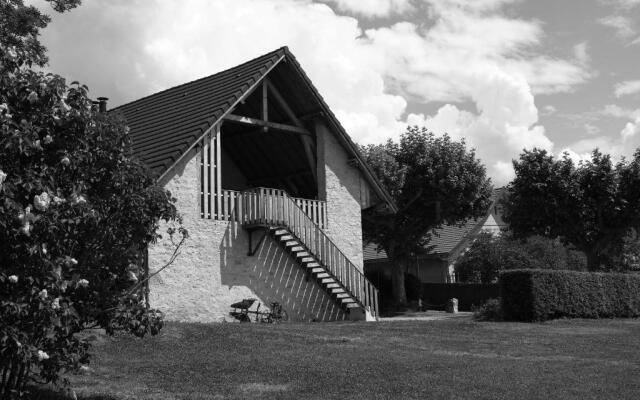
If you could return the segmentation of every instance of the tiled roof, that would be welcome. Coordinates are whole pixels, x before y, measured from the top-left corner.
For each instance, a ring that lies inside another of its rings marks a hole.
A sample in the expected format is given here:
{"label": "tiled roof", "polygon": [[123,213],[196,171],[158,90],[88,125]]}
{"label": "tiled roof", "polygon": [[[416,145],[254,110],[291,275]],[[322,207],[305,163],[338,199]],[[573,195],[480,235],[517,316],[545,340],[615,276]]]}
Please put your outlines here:
{"label": "tiled roof", "polygon": [[256,83],[280,60],[284,57],[286,49],[282,48],[274,51],[222,72],[168,89],[110,110],[122,112],[127,120],[133,144],[133,151],[154,171],[161,174],[174,164],[183,153],[202,136],[207,129],[219,119]]}

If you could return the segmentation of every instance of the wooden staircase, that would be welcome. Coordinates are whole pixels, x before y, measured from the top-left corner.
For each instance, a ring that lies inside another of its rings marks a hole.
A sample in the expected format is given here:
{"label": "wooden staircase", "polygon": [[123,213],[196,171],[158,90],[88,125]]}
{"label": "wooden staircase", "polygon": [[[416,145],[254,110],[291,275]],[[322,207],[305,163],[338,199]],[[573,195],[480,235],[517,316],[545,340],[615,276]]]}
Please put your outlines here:
{"label": "wooden staircase", "polygon": [[361,308],[363,306],[341,283],[328,269],[321,265],[317,259],[313,256],[299,239],[293,236],[289,230],[284,228],[272,228],[269,229],[271,235],[283,248],[289,252],[306,271],[312,277],[322,286],[327,293],[346,310],[353,308]]}
{"label": "wooden staircase", "polygon": [[244,228],[250,231],[258,229],[266,229],[271,237],[275,239],[297,262],[349,315],[351,319],[378,319],[378,291],[364,275],[342,252],[320,227],[286,192],[276,189],[258,188],[242,192],[239,216]]}

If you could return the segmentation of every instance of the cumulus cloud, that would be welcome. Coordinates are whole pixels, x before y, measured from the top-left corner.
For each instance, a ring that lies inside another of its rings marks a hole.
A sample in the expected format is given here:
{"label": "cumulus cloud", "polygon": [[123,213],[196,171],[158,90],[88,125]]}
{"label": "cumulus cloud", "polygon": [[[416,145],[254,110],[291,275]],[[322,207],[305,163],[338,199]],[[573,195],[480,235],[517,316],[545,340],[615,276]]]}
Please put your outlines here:
{"label": "cumulus cloud", "polygon": [[[407,124],[424,124],[436,133],[447,132],[474,145],[499,185],[509,176],[510,162],[525,147],[553,148],[553,144],[539,124],[534,94],[568,91],[589,79],[587,44],[574,48],[574,59],[564,60],[545,55],[542,40],[544,34],[541,23],[506,16],[500,9],[511,0],[482,0],[471,2],[459,0],[427,0],[413,1],[391,0],[362,1],[330,0],[320,3],[309,0],[237,0],[233,2],[202,0],[171,2],[156,0],[94,0],[69,13],[56,16],[42,38],[50,50],[51,69],[91,85],[93,96],[104,95],[110,97],[112,106],[228,68],[287,44],[354,140],[363,143],[373,143],[397,137]],[[353,15],[377,16],[394,15],[396,22],[363,31],[357,19],[340,13],[346,6]],[[444,105],[432,115],[406,113],[408,101],[418,105],[441,101]],[[403,20],[402,13],[418,9],[429,23],[417,25]]]}
{"label": "cumulus cloud", "polygon": [[615,32],[618,37],[623,39],[627,39],[635,35],[636,31],[630,18],[620,15],[610,15],[597,20],[602,25],[612,28]]}
{"label": "cumulus cloud", "polygon": [[628,81],[624,81],[616,84],[614,89],[616,97],[620,97],[633,94],[640,93],[640,80],[630,80]]}
{"label": "cumulus cloud", "polygon": [[414,8],[409,0],[347,0],[320,0],[326,3],[335,5],[340,10],[369,18],[378,17],[387,17],[391,15],[403,13],[411,10]]}

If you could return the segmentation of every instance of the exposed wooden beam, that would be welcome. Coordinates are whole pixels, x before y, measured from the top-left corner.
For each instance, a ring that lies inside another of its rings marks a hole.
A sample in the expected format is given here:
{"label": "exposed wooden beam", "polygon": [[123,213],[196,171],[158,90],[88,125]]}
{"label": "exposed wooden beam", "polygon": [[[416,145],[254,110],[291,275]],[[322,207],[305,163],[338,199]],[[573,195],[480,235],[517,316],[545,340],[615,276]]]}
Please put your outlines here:
{"label": "exposed wooden beam", "polygon": [[[269,121],[268,114],[268,84],[266,78],[263,80],[262,89],[262,120],[266,122]],[[268,129],[267,125],[262,127],[263,132],[268,132],[269,127]]]}
{"label": "exposed wooden beam", "polygon": [[295,125],[301,128],[305,128],[303,124],[298,118],[292,110],[284,98],[277,89],[270,81],[265,78],[265,83],[271,92],[276,101]]}
{"label": "exposed wooden beam", "polygon": [[317,170],[316,159],[314,155],[315,154],[313,144],[313,140],[311,136],[302,136],[300,138],[302,142],[304,149],[307,161],[311,170],[314,182],[317,186]]}
{"label": "exposed wooden beam", "polygon": [[257,119],[233,114],[229,114],[223,118],[227,121],[242,124],[269,128],[277,130],[311,136],[311,133],[307,129],[291,125],[272,122]]}

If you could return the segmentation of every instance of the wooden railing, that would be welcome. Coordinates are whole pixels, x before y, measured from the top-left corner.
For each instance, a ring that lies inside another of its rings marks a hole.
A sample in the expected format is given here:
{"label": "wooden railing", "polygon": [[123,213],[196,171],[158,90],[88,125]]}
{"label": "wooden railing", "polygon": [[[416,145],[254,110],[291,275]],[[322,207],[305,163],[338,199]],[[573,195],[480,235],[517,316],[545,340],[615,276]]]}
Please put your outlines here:
{"label": "wooden railing", "polygon": [[[215,201],[214,203],[216,206],[211,210],[213,219],[227,221],[243,222],[242,214],[243,204],[242,200],[243,192],[230,190],[222,190],[220,197],[220,202]],[[327,229],[327,207],[325,201],[315,200],[300,198],[291,198],[302,211],[316,224],[323,229]],[[213,195],[215,199],[219,196]]]}
{"label": "wooden railing", "polygon": [[240,209],[241,222],[248,225],[254,225],[281,226],[286,228],[302,242],[315,257],[364,307],[368,307],[374,317],[378,316],[378,291],[364,275],[335,244],[324,232],[316,222],[297,204],[296,199],[289,197],[287,193],[282,190],[265,188],[257,188],[242,192],[242,202]]}

